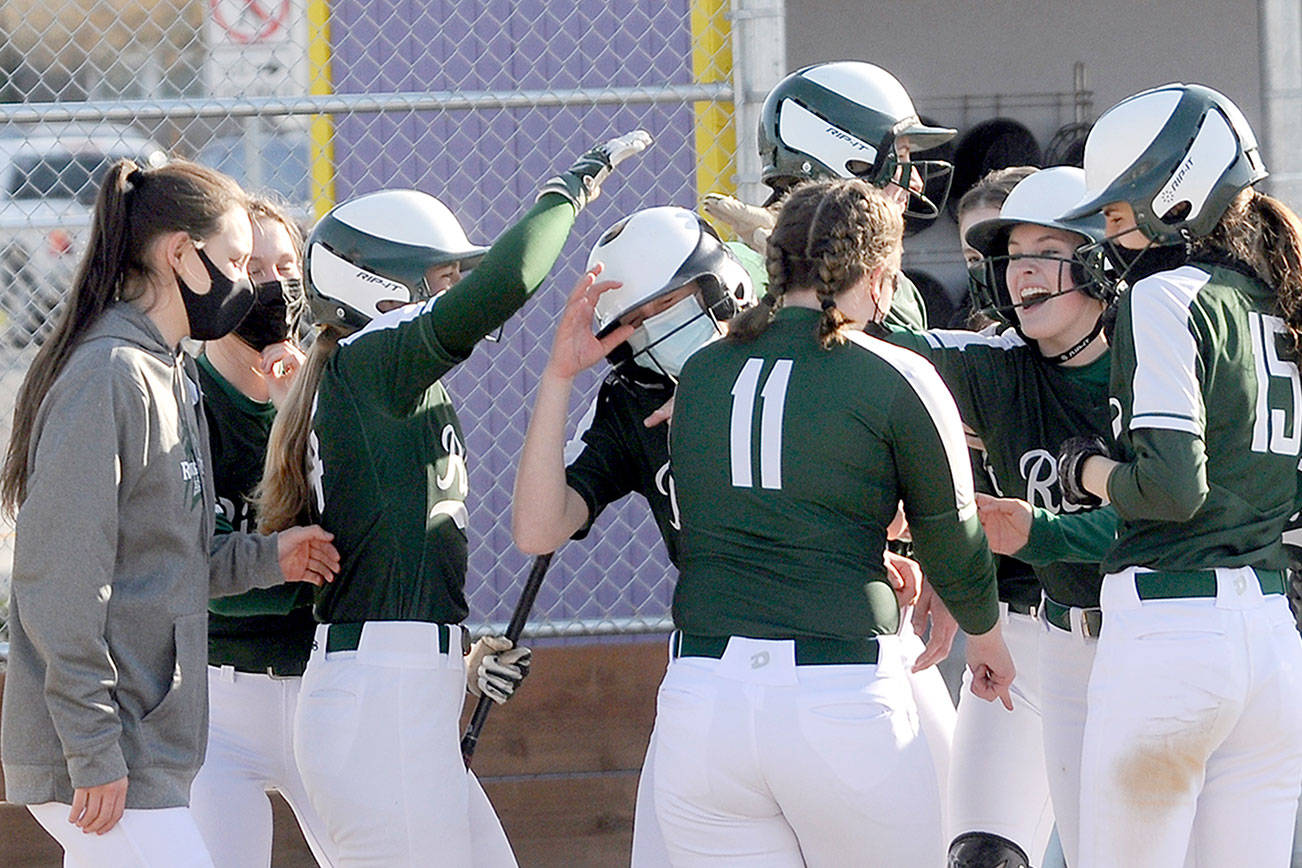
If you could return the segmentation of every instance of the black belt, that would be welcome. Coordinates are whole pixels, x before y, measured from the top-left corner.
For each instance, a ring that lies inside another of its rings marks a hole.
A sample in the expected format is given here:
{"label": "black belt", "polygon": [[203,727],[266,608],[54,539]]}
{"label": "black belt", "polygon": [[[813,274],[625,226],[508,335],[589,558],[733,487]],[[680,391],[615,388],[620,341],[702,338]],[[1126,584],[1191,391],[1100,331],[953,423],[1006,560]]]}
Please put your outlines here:
{"label": "black belt", "polygon": [[1036,617],[1039,610],[1039,605],[1032,603],[1026,603],[1018,601],[1007,601],[1006,604],[1008,608],[1009,612],[1032,617]]}
{"label": "black belt", "polygon": [[259,668],[250,666],[234,665],[233,670],[239,673],[264,675],[276,679],[300,677],[304,674],[306,663],[296,662],[291,664],[279,665],[271,665]]}
{"label": "black belt", "polygon": [[[337,622],[328,625],[327,630],[326,653],[358,650],[365,622]],[[437,623],[439,652],[447,654],[450,646],[450,630],[447,624]],[[463,630],[462,637],[466,636]]]}
{"label": "black belt", "polygon": [[[1063,605],[1045,596],[1043,604],[1046,622],[1062,631],[1073,632],[1072,617],[1073,607]],[[1076,609],[1080,614],[1080,621],[1078,625],[1078,632],[1087,637],[1096,638],[1100,635],[1102,620],[1102,610],[1096,607]]]}
{"label": "black belt", "polygon": [[[1215,597],[1217,593],[1217,579],[1215,570],[1182,571],[1159,570],[1148,572],[1136,572],[1134,578],[1137,595],[1144,600]],[[1262,595],[1281,594],[1285,592],[1284,573],[1280,570],[1254,570]]]}
{"label": "black belt", "polygon": [[[797,637],[786,641],[794,642],[795,665],[874,664],[878,662],[879,647],[875,638],[839,639],[819,637]],[[718,659],[722,657],[731,636],[705,636],[675,631],[672,644],[672,657],[701,657]]]}

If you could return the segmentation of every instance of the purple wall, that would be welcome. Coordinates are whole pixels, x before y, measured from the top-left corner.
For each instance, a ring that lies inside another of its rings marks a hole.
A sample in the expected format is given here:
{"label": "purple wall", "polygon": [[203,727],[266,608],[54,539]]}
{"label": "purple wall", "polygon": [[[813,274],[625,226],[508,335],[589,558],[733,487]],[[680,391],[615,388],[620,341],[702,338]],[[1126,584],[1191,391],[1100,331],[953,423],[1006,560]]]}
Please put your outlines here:
{"label": "purple wall", "polygon": [[[660,204],[696,205],[692,106],[688,105],[453,111],[348,116],[335,119],[338,200],[384,187],[411,186],[439,196],[457,214],[473,240],[488,242],[518,218],[532,203],[538,184],[593,144],[640,126],[656,136],[656,146],[621,170],[594,205],[582,213],[553,273],[527,308],[508,323],[501,343],[484,343],[466,363],[445,379],[465,426],[470,466],[471,621],[507,620],[529,563],[511,544],[509,524],[510,491],[536,380],[547,358],[553,324],[600,231],[631,211]],[[402,2],[398,0],[340,0],[333,11],[334,67],[337,92],[472,91],[678,84],[691,83],[691,37],[687,1],[633,0],[616,5],[605,2]],[[574,618],[661,616],[669,604],[671,571],[656,530],[640,497],[609,508],[587,540],[569,543],[555,560],[534,612],[557,623]],[[572,418],[592,399],[604,365],[580,380]]]}

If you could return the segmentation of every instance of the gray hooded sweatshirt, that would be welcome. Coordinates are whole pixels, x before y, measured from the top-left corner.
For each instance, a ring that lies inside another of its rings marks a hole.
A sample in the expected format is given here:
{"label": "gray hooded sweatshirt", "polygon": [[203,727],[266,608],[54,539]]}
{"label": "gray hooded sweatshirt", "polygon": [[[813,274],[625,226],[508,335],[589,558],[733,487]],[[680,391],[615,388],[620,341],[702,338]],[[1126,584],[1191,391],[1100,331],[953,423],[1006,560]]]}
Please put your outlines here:
{"label": "gray hooded sweatshirt", "polygon": [[216,508],[206,429],[193,361],[169,348],[153,322],[134,306],[122,302],[110,308],[87,332],[39,407],[28,457],[28,493],[17,514],[10,620],[11,642],[0,735],[7,799],[16,803],[71,802],[74,788],[96,786],[128,776],[127,809],[187,806],[191,781],[202,763],[207,737],[207,599],[282,583],[274,536],[227,535],[213,543]]}

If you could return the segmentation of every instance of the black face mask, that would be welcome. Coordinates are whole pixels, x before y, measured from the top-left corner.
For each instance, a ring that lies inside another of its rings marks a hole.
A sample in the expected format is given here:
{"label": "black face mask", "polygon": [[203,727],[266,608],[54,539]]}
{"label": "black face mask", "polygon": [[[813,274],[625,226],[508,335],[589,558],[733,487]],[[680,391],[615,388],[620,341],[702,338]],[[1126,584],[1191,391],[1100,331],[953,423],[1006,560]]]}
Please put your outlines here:
{"label": "black face mask", "polygon": [[210,277],[210,290],[204,294],[198,294],[192,291],[178,273],[176,278],[190,325],[190,338],[200,341],[213,340],[229,334],[244,318],[255,301],[252,285],[246,276],[233,280],[220,271],[201,247],[195,247]]}
{"label": "black face mask", "polygon": [[1109,241],[1107,247],[1107,255],[1119,269],[1121,277],[1129,286],[1147,276],[1180,267],[1188,262],[1189,254],[1186,244],[1161,245],[1151,244],[1139,250],[1126,248],[1115,242]]}
{"label": "black face mask", "polygon": [[257,351],[288,339],[292,325],[289,307],[289,299],[302,297],[301,279],[297,278],[275,279],[254,286],[255,301],[248,313],[233,332]]}

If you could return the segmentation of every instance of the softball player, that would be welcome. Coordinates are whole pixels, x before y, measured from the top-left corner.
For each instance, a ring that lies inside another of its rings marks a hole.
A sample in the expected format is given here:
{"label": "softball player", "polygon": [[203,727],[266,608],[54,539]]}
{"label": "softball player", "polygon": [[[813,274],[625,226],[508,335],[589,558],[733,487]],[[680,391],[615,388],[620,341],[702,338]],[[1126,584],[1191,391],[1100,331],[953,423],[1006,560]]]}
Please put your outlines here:
{"label": "softball player", "polygon": [[229,535],[213,544],[215,501],[206,430],[193,362],[178,349],[182,338],[215,339],[235,328],[254,299],[244,268],[253,242],[245,195],[230,178],[184,161],[146,170],[125,159],[109,169],[97,198],[90,242],[58,324],[37,355],[20,390],[0,488],[5,509],[17,510],[8,667],[2,731],[6,800],[25,805],[63,848],[66,866],[212,866],[188,805],[190,784],[203,758],[207,716],[206,607],[209,595],[327,577],[338,563],[321,529],[295,528],[277,536]]}
{"label": "softball player", "polygon": [[[233,868],[255,868],[272,864],[272,808],[265,791],[275,788],[286,799],[318,864],[331,865],[332,846],[304,790],[292,752],[292,724],[299,688],[315,628],[306,586],[283,586],[214,600],[209,605],[209,687],[210,715],[206,758],[191,787],[191,809],[216,864]],[[296,225],[272,202],[257,198],[249,205],[253,224],[253,245],[248,267],[257,300],[233,333],[208,343],[197,365],[208,425],[218,508],[217,533],[256,530],[249,503],[261,474],[272,420],[302,359],[291,332],[305,304],[300,263],[302,238]]]}
{"label": "softball player", "polygon": [[[909,212],[921,216],[934,216],[945,203],[929,201],[924,192],[926,175],[942,175],[953,171],[948,162],[913,159],[912,154],[936,147],[955,135],[955,130],[922,124],[904,87],[887,70],[860,60],[816,64],[796,71],[779,82],[767,96],[761,114],[759,142],[763,181],[773,192],[764,208],[754,208],[729,197],[707,196],[703,210],[724,220],[742,218],[739,236],[754,241],[766,240],[778,202],[795,183],[812,178],[861,177]],[[931,749],[941,792],[947,789],[950,747],[956,723],[955,708],[939,670],[928,666],[910,673],[910,682]],[[957,627],[942,607],[929,608],[930,590],[904,624],[902,648],[911,666],[923,656],[934,661],[945,658]],[[917,330],[927,328],[925,308],[920,293],[908,278],[897,272],[895,290],[884,322]],[[914,628],[924,629],[931,618],[931,646],[925,649]],[[758,242],[757,247],[763,254],[767,245]]]}
{"label": "softball player", "polygon": [[[971,225],[964,240],[985,258],[975,269],[973,294],[1013,326],[997,336],[953,331],[899,332],[889,339],[929,357],[954,395],[963,420],[985,444],[986,460],[999,491],[1018,495],[1054,515],[1063,509],[1055,456],[1062,441],[1081,431],[1108,434],[1107,381],[1110,362],[1102,330],[1112,291],[1087,279],[1072,258],[1078,246],[1103,239],[1102,217],[1064,224],[1057,215],[1080,200],[1085,190],[1084,172],[1072,167],[1056,167],[1032,173],[1013,188],[996,217]],[[1001,603],[1004,635],[1019,671],[1012,715],[966,698],[960,702],[950,786],[951,864],[975,868],[1040,864],[1054,823],[1055,812],[1069,865],[1076,851],[1081,739],[1085,694],[1094,641],[1086,622],[1072,616],[1072,610],[1098,612],[1098,564],[1049,562],[1034,569],[1044,589],[1044,608],[1015,596]]]}
{"label": "softball player", "polygon": [[1282,530],[1294,507],[1302,431],[1302,388],[1295,359],[1302,326],[1302,222],[1281,203],[1251,188],[1267,175],[1252,131],[1236,106],[1224,95],[1203,86],[1173,84],[1132,95],[1102,114],[1088,137],[1085,158],[1088,193],[1068,219],[1103,212],[1110,240],[1101,246],[1131,288],[1122,297],[1115,332],[1110,390],[1116,440],[1114,461],[1106,444],[1081,438],[1065,444],[1058,467],[1065,497],[1077,503],[1110,501],[1121,520],[1115,542],[1103,562],[1102,629],[1089,686],[1083,760],[1081,866],[1287,865],[1302,773],[1302,648],[1284,597]]}
{"label": "softball player", "polygon": [[[751,277],[735,254],[698,215],[685,209],[665,206],[637,212],[605,232],[589,257],[590,272],[569,297],[554,338],[552,353],[540,381],[516,479],[512,511],[515,542],[528,555],[553,551],[568,538],[584,538],[604,507],[634,491],[646,498],[671,560],[676,566],[680,525],[669,466],[667,425],[648,426],[643,422],[671,399],[683,361],[694,351],[722,335],[732,315],[756,303]],[[632,864],[637,868],[670,864],[651,801],[653,757],[650,747],[639,782],[634,824]],[[614,365],[569,443],[565,442],[566,415],[575,376],[605,358]]]}
{"label": "softball player", "polygon": [[940,801],[926,740],[920,736],[902,654],[893,647],[901,613],[880,561],[888,526],[903,500],[923,566],[966,631],[980,693],[1006,696],[1013,669],[1000,635],[993,569],[971,498],[971,475],[957,411],[933,369],[916,356],[862,333],[865,324],[878,324],[890,304],[903,224],[898,208],[862,180],[842,180],[801,185],[786,197],[769,243],[769,293],[764,304],[734,320],[728,338],[699,350],[685,364],[676,399],[670,455],[682,518],[681,573],[674,597],[675,649],[658,698],[654,767],[656,811],[674,864],[833,865],[930,865],[943,861]]}
{"label": "softball player", "polygon": [[[891,73],[873,64],[859,61],[839,61],[810,65],[790,74],[769,91],[761,111],[759,143],[763,183],[773,191],[763,207],[751,206],[729,196],[707,194],[702,210],[731,226],[744,241],[763,255],[779,201],[796,184],[806,179],[860,177],[886,192],[912,216],[935,218],[945,201],[933,202],[923,193],[927,177],[952,173],[952,166],[945,161],[912,159],[910,154],[939,146],[957,134],[955,130],[923,124],[902,85]],[[887,324],[922,329],[927,327],[925,304],[917,287],[905,276],[899,273]]]}
{"label": "softball player", "polygon": [[[552,266],[577,214],[616,164],[646,147],[650,137],[638,131],[594,149],[544,185],[535,207],[488,251],[470,244],[453,214],[434,198],[414,191],[382,191],[342,203],[322,218],[309,239],[306,261],[309,301],[322,330],[275,425],[259,508],[259,521],[274,527],[308,508],[335,532],[345,556],[337,586],[316,599],[317,633],[303,681],[295,723],[295,754],[310,797],[338,849],[338,864],[425,865],[434,853],[445,866],[514,865],[513,855],[490,804],[460,760],[458,722],[470,672],[473,687],[503,701],[526,671],[527,651],[478,642],[464,661],[467,477],[465,438],[440,378],[527,301]],[[471,276],[459,281],[461,265],[477,264]]]}

